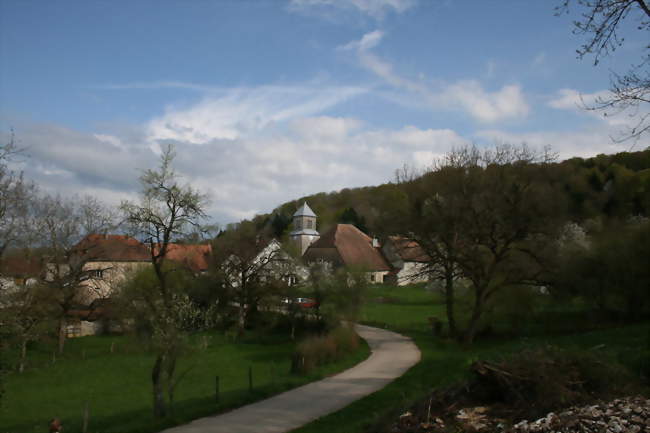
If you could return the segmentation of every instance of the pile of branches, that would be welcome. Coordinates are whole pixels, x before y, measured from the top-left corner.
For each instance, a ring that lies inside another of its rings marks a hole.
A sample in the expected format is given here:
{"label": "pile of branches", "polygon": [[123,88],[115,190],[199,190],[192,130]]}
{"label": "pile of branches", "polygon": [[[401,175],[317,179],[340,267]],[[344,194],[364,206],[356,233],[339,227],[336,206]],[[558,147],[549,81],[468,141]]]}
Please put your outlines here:
{"label": "pile of branches", "polygon": [[472,364],[471,369],[473,373],[473,387],[482,401],[506,405],[517,414],[529,417],[537,417],[557,408],[593,401],[596,397],[608,398],[633,392],[631,388],[634,380],[625,368],[599,354],[596,350],[586,351],[572,351],[549,346],[542,348],[526,350],[508,358],[498,361],[478,361]]}
{"label": "pile of branches", "polygon": [[453,431],[502,431],[524,419],[536,419],[550,412],[576,405],[585,404],[622,395],[630,395],[640,391],[633,377],[620,365],[598,354],[598,350],[586,351],[572,351],[551,347],[521,351],[511,357],[498,360],[479,360],[470,365],[471,377],[467,382],[450,387],[433,391],[427,398],[410,408],[391,424],[387,431],[394,433],[415,433]]}

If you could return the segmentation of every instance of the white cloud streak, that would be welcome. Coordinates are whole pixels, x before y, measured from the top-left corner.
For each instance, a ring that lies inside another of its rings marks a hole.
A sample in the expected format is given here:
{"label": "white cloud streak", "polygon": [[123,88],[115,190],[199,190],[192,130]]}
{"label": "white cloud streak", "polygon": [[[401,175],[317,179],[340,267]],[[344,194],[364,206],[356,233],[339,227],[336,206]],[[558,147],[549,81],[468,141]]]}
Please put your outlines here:
{"label": "white cloud streak", "polygon": [[289,10],[293,12],[312,14],[327,14],[335,11],[344,12],[353,11],[380,20],[390,13],[402,13],[412,8],[417,4],[417,0],[291,0],[289,3]]}
{"label": "white cloud streak", "polygon": [[382,31],[377,30],[365,34],[359,41],[352,41],[337,48],[341,51],[353,51],[358,57],[360,65],[382,79],[391,86],[397,89],[411,93],[421,99],[423,105],[432,110],[447,110],[451,109],[465,113],[477,121],[484,123],[494,123],[506,120],[525,118],[531,111],[521,88],[518,84],[503,85],[499,90],[490,92],[485,90],[477,80],[462,80],[437,88],[422,80],[413,80],[402,76],[396,72],[394,66],[374,53],[373,49],[378,46],[385,35]]}
{"label": "white cloud streak", "polygon": [[265,86],[254,88],[235,88],[222,95],[206,97],[194,106],[188,108],[168,107],[165,114],[150,121],[147,126],[147,136],[150,141],[169,140],[186,141],[198,144],[204,144],[216,139],[232,140],[251,135],[275,123],[284,122],[293,118],[313,115],[368,91],[360,87],[307,86]]}

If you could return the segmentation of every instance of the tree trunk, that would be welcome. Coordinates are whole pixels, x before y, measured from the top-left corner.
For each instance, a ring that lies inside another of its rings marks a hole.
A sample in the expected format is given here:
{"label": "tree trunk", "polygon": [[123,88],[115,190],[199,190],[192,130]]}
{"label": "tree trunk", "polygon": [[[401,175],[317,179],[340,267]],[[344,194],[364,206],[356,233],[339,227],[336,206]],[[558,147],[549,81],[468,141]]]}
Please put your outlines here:
{"label": "tree trunk", "polygon": [[167,380],[168,406],[169,412],[172,416],[173,414],[174,390],[175,389],[174,376],[176,365],[176,356],[170,355],[169,359],[168,359],[166,372],[167,376]]}
{"label": "tree trunk", "polygon": [[59,354],[63,354],[66,337],[66,328],[67,322],[65,318],[66,317],[64,317],[59,320],[58,345],[58,352]]}
{"label": "tree trunk", "polygon": [[158,355],[152,370],[153,399],[153,412],[154,418],[161,418],[165,416],[166,412],[162,379],[162,369],[165,356],[163,355]]}
{"label": "tree trunk", "polygon": [[26,359],[27,343],[27,339],[23,339],[21,343],[21,353],[19,367],[19,373],[23,373]]}
{"label": "tree trunk", "polygon": [[450,336],[454,339],[457,335],[457,330],[455,318],[454,303],[455,299],[454,288],[453,274],[450,272],[445,272],[445,288],[446,310]]}
{"label": "tree trunk", "polygon": [[483,304],[482,291],[477,293],[476,292],[476,296],[474,306],[470,320],[467,328],[462,336],[462,342],[467,345],[471,345],[473,342],[477,331],[480,318],[482,314]]}

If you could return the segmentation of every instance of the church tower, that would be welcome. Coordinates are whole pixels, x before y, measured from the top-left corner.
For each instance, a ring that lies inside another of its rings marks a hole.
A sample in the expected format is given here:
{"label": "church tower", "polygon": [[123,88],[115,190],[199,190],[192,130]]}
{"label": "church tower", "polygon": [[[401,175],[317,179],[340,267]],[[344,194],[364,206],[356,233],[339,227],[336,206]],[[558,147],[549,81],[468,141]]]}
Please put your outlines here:
{"label": "church tower", "polygon": [[290,234],[290,238],[300,249],[300,254],[303,255],[308,247],[312,243],[320,237],[319,233],[316,230],[316,215],[305,201],[302,206],[293,214],[293,223],[294,229]]}

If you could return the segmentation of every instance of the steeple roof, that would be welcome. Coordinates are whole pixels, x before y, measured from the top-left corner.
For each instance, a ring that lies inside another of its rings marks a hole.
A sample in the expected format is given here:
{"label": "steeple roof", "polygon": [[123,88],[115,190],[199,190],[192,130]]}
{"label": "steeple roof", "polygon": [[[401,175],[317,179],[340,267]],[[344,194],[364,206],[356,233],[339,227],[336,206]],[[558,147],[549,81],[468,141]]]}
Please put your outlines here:
{"label": "steeple roof", "polygon": [[303,205],[294,213],[293,217],[305,216],[312,217],[316,217],[316,215],[313,211],[307,204],[306,202],[303,202]]}

